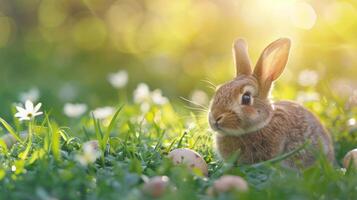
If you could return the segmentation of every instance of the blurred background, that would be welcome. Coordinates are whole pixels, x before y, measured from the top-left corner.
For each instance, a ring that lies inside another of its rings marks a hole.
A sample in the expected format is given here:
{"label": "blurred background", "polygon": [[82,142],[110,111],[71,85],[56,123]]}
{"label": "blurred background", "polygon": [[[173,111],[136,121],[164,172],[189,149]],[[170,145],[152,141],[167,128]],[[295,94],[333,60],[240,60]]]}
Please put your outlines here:
{"label": "blurred background", "polygon": [[64,103],[71,102],[84,102],[91,107],[113,104],[124,101],[132,101],[133,92],[140,83],[145,83],[152,89],[159,88],[170,101],[185,104],[179,97],[184,97],[205,105],[214,91],[210,88],[211,83],[217,85],[234,77],[235,71],[232,61],[231,44],[235,38],[242,37],[247,40],[253,64],[265,46],[280,37],[288,37],[292,39],[292,48],[287,68],[277,83],[274,92],[274,97],[293,99],[303,102],[324,100],[328,103],[330,98],[338,98],[344,110],[355,107],[357,103],[357,0],[309,0],[304,1],[286,0],[181,0],[177,1],[155,0],[0,0],[0,114],[9,116],[11,105],[29,98],[42,102],[55,113],[62,114]]}

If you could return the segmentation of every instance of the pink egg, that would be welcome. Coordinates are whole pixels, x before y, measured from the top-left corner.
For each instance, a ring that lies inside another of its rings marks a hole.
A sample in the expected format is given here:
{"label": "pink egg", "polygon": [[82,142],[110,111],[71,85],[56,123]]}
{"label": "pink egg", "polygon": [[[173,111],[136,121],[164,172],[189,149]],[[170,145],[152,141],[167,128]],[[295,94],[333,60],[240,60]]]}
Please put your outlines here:
{"label": "pink egg", "polygon": [[188,168],[193,169],[197,169],[201,171],[203,175],[207,176],[208,174],[208,166],[204,159],[201,156],[201,155],[194,151],[190,149],[184,148],[179,148],[181,149],[176,149],[170,152],[168,156],[172,159],[173,163],[176,165],[183,164],[187,166]]}
{"label": "pink egg", "polygon": [[143,191],[145,194],[156,198],[162,196],[165,192],[169,186],[169,178],[166,176],[157,176],[153,177],[146,182],[143,187]]}
{"label": "pink egg", "polygon": [[235,191],[239,191],[243,192],[248,190],[248,185],[246,181],[241,177],[232,175],[225,175],[221,177],[214,182],[213,186],[208,189],[207,192],[210,195],[214,195],[218,193],[222,193],[237,190]]}

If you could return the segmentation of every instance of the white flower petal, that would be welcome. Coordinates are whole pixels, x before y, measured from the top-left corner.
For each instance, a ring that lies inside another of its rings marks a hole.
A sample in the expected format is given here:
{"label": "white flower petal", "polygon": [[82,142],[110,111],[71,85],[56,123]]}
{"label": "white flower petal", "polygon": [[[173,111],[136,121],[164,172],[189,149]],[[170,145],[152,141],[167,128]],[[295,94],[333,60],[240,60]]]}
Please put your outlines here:
{"label": "white flower petal", "polygon": [[146,101],[150,100],[150,90],[148,85],[144,83],[140,83],[134,91],[134,95],[133,93],[134,98],[134,102],[137,103],[142,103]]}
{"label": "white flower petal", "polygon": [[33,114],[33,117],[38,116],[43,114],[43,112],[37,112]]}
{"label": "white flower petal", "polygon": [[64,106],[63,111],[66,116],[71,117],[78,117],[84,114],[87,110],[87,105],[85,104],[78,103],[74,104],[70,103],[66,103]]}
{"label": "white flower petal", "polygon": [[18,106],[16,106],[17,111],[20,112],[25,112],[27,111],[23,108]]}
{"label": "white flower petal", "polygon": [[92,113],[96,119],[104,119],[114,114],[115,112],[115,108],[108,106],[104,107],[101,107],[96,109],[92,111]]}
{"label": "white flower petal", "polygon": [[21,121],[27,120],[31,120],[30,119],[29,117],[22,117],[18,119]]}
{"label": "white flower petal", "polygon": [[35,106],[34,111],[35,112],[39,111],[40,107],[41,109],[42,103],[39,103]]}
{"label": "white flower petal", "polygon": [[127,84],[128,80],[128,73],[126,71],[122,70],[115,73],[112,73],[108,75],[108,80],[113,87],[117,88],[121,88],[125,86]]}
{"label": "white flower petal", "polygon": [[25,103],[25,108],[27,111],[31,111],[35,108],[34,107],[33,103],[29,100],[28,99]]}
{"label": "white flower petal", "polygon": [[162,96],[162,91],[159,89],[154,90],[152,93],[151,91],[151,96],[153,103],[157,104],[158,105],[162,105],[167,103],[168,101],[168,99],[166,97]]}
{"label": "white flower petal", "polygon": [[15,117],[21,118],[19,117],[25,116],[24,113],[18,112],[15,114]]}

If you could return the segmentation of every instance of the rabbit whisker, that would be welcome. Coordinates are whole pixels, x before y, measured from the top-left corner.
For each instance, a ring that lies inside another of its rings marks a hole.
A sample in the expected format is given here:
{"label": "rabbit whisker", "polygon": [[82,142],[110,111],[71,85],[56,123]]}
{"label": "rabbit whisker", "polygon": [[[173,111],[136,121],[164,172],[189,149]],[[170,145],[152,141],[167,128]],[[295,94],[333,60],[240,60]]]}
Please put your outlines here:
{"label": "rabbit whisker", "polygon": [[202,81],[202,82],[210,84],[208,86],[206,86],[214,91],[216,90],[217,86],[218,85],[216,85],[211,81],[207,79],[200,80]]}
{"label": "rabbit whisker", "polygon": [[208,107],[193,101],[188,99],[184,97],[180,97],[180,99],[192,104],[199,107],[204,109],[207,110],[208,110]]}

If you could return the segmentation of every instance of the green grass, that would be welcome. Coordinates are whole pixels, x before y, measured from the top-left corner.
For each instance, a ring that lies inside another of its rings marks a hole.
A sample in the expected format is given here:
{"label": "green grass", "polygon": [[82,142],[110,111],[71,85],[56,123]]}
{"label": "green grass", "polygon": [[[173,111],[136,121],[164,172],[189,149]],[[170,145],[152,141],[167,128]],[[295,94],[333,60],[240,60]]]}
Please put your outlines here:
{"label": "green grass", "polygon": [[[28,147],[29,140],[21,141],[8,150],[3,144],[0,153],[0,199],[7,199],[118,199],[151,199],[140,191],[144,181],[149,177],[160,175],[167,175],[170,179],[170,183],[176,190],[163,194],[162,199],[215,199],[205,194],[207,189],[215,180],[224,174],[232,174],[241,176],[249,182],[249,192],[234,192],[222,194],[214,198],[221,199],[354,199],[357,195],[357,173],[351,168],[345,173],[340,170],[340,162],[332,166],[322,157],[313,167],[300,171],[283,168],[276,162],[268,162],[251,166],[238,166],[231,162],[223,163],[215,153],[212,140],[213,134],[208,129],[204,114],[179,114],[174,110],[181,110],[180,106],[173,107],[169,104],[162,106],[152,106],[149,112],[145,114],[141,113],[138,105],[128,105],[122,106],[112,118],[102,121],[96,120],[89,116],[75,121],[74,126],[68,127],[64,124],[60,124],[50,115],[41,116],[36,121],[33,127],[33,138],[31,147],[26,158],[22,156]],[[356,144],[356,128],[346,126],[345,122],[355,111],[342,111],[335,106],[320,110],[318,114],[333,134],[335,141],[337,161],[340,161],[344,154]],[[165,156],[173,149],[183,147],[190,148],[200,153],[209,165],[209,177],[203,177],[198,174],[191,172],[182,166],[174,166]],[[102,153],[95,163],[84,166],[77,161],[77,155],[82,153],[82,143],[97,138]],[[2,133],[9,132],[13,135],[20,138],[19,134],[28,128],[26,123],[20,123],[15,119],[7,122],[1,120],[3,127]],[[306,105],[313,110],[317,103]],[[14,124],[15,129],[9,125]]]}

